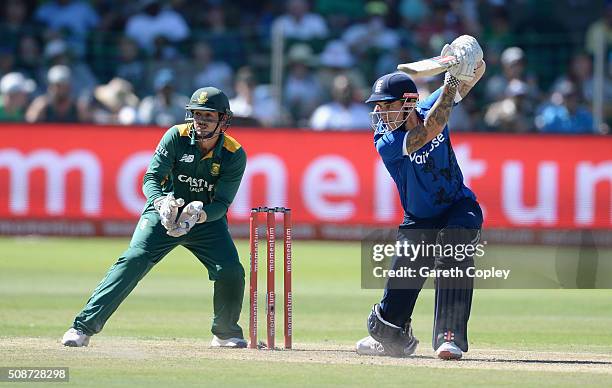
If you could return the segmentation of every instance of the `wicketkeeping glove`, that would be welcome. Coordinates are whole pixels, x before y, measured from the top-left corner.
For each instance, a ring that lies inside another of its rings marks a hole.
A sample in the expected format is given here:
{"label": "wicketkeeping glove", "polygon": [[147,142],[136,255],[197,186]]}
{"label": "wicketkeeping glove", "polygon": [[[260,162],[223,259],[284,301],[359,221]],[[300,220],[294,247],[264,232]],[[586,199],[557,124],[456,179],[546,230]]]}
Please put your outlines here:
{"label": "wicketkeeping glove", "polygon": [[154,200],[154,207],[158,212],[160,216],[161,223],[166,229],[170,230],[175,226],[175,222],[177,217],[179,208],[184,205],[184,200],[181,198],[175,199],[172,193],[166,196],[160,197]]}
{"label": "wicketkeeping glove", "polygon": [[203,223],[207,220],[207,215],[203,208],[203,203],[200,201],[193,201],[186,205],[173,228],[168,230],[167,234],[173,237],[179,237],[188,233],[195,224]]}

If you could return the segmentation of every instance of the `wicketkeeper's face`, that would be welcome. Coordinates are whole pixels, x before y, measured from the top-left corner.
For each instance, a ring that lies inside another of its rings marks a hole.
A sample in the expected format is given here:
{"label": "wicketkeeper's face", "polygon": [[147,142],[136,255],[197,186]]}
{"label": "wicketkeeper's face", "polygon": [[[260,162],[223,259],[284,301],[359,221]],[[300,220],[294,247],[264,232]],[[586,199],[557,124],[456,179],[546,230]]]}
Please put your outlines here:
{"label": "wicketkeeper's face", "polygon": [[205,136],[211,134],[225,123],[219,123],[219,113],[215,111],[199,110],[192,110],[194,128],[196,135],[199,139],[207,138],[210,136]]}
{"label": "wicketkeeper's face", "polygon": [[217,126],[219,117],[219,113],[214,111],[198,110],[192,110],[193,120],[196,131],[200,131],[205,132],[214,130]]}

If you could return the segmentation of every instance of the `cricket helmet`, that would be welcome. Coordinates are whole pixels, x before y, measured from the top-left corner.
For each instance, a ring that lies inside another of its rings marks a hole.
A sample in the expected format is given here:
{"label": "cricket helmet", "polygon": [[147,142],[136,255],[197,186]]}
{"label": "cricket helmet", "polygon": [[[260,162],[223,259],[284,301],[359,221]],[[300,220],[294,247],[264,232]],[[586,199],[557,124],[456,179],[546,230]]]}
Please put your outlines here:
{"label": "cricket helmet", "polygon": [[401,100],[404,102],[400,110],[394,111],[374,109],[370,114],[371,121],[371,125],[377,135],[389,132],[396,129],[404,124],[407,119],[409,114],[414,110],[418,101],[418,93],[416,85],[408,75],[402,72],[394,72],[383,76],[376,80],[372,88],[371,96],[364,102],[368,103],[391,102]]}
{"label": "cricket helmet", "polygon": [[[229,99],[224,92],[217,88],[213,87],[204,87],[196,90],[192,95],[189,101],[185,107],[186,111],[185,122],[194,122],[193,111],[201,110],[204,111],[213,111],[219,113],[216,127],[213,131],[205,134],[196,133],[195,124],[191,132],[192,142],[194,145],[196,138],[205,139],[222,134],[229,126],[233,113],[230,109]],[[216,132],[220,127],[220,133]]]}
{"label": "cricket helmet", "polygon": [[[231,118],[233,114],[230,109],[229,99],[222,91],[214,87],[204,87],[198,89],[194,92],[185,108],[189,113],[194,110],[198,110],[215,111],[223,115],[225,115]],[[185,121],[190,121],[187,117]]]}

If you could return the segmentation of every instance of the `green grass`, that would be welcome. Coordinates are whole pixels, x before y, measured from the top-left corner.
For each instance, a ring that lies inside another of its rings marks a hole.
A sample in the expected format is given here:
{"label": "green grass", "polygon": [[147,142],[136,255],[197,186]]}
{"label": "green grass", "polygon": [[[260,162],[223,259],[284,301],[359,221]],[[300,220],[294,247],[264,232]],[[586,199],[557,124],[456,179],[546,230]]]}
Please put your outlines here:
{"label": "green grass", "polygon": [[[41,354],[24,345],[22,352],[6,353],[7,344],[30,336],[56,343],[108,268],[127,246],[127,239],[80,239],[0,238],[0,366],[38,365],[71,366],[71,382],[81,385],[102,386],[231,384],[258,385],[365,385],[366,381],[375,381],[377,385],[397,385],[401,382],[429,385],[437,383],[447,374],[459,383],[474,385],[538,385],[543,381],[550,385],[601,385],[612,380],[610,373],[573,372],[571,364],[563,372],[546,370],[495,370],[472,368],[428,368],[406,365],[372,365],[267,362],[252,360],[195,359],[188,357],[145,361],[122,357],[100,357],[96,362],[95,346],[88,350],[88,362],[84,363],[75,349],[43,350]],[[470,343],[473,348],[509,349],[538,351],[612,353],[612,290],[476,290],[470,325]],[[302,343],[350,345],[366,334],[365,321],[370,308],[381,296],[381,290],[361,290],[360,285],[360,244],[295,241],[294,246],[294,342]],[[169,255],[148,274],[109,321],[102,334],[91,341],[125,337],[144,340],[191,339],[209,341],[212,304],[212,285],[203,266],[185,249],[178,248]],[[433,290],[423,290],[413,317],[415,334],[421,339],[421,349],[429,348],[433,310]],[[248,269],[248,243],[239,240],[238,246],[244,266]],[[277,339],[282,342],[282,303],[278,303]],[[522,248],[522,255],[547,254],[546,248]],[[500,255],[518,248],[491,246],[488,251]],[[246,297],[241,323],[246,332],[248,321],[248,300]],[[281,302],[282,271],[277,271],[277,291]],[[260,323],[260,339],[265,335],[264,325]],[[260,280],[260,292],[265,286],[263,276]]]}

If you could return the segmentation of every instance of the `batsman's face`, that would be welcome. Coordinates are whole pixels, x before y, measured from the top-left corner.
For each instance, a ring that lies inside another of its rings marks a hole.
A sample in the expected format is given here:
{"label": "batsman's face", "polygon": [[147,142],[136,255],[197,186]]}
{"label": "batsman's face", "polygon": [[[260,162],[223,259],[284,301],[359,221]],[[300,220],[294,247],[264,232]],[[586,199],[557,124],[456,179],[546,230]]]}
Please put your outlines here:
{"label": "batsman's face", "polygon": [[394,101],[381,101],[376,103],[373,112],[370,113],[371,119],[371,125],[375,132],[376,133],[387,133],[395,130],[403,125],[412,113],[416,104],[416,100],[396,100]]}

